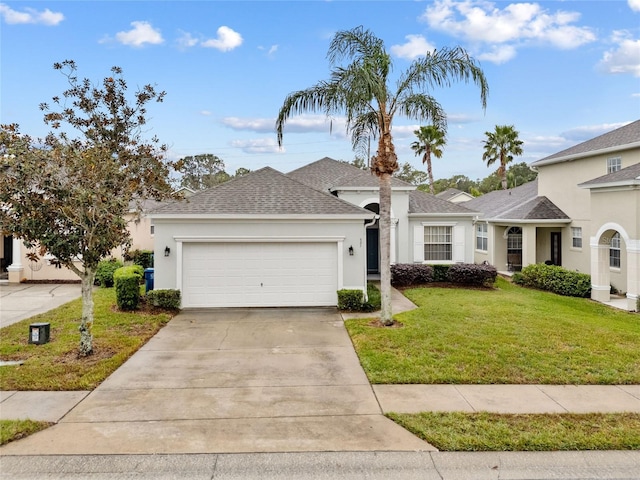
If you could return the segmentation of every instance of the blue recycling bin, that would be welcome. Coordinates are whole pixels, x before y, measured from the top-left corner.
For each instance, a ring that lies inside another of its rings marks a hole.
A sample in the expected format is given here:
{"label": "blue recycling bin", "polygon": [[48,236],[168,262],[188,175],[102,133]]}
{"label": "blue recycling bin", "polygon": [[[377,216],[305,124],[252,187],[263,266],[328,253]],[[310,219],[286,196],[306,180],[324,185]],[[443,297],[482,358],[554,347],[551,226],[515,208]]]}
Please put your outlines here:
{"label": "blue recycling bin", "polygon": [[145,289],[145,293],[146,293],[150,290],[154,290],[154,268],[146,268],[144,271]]}

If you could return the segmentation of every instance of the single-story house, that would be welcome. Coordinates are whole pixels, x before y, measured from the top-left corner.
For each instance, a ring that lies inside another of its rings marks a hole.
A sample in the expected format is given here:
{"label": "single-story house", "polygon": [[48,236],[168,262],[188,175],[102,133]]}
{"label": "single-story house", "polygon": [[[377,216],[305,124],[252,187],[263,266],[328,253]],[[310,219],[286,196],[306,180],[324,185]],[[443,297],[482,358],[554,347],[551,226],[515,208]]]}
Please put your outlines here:
{"label": "single-story house", "polygon": [[474,199],[474,196],[468,193],[463,191],[456,188],[449,188],[444,191],[437,194],[436,193],[436,197],[455,203],[466,202],[470,200]]}
{"label": "single-story house", "polygon": [[[328,306],[337,304],[337,289],[365,289],[368,275],[379,273],[379,186],[377,177],[352,165],[328,158],[324,158],[286,174],[267,167],[193,195],[186,200],[167,203],[149,213],[155,229],[155,288],[181,289],[183,307],[286,306]],[[417,190],[415,186],[394,178],[392,182],[391,262],[449,263],[473,261],[473,219],[477,212]]]}

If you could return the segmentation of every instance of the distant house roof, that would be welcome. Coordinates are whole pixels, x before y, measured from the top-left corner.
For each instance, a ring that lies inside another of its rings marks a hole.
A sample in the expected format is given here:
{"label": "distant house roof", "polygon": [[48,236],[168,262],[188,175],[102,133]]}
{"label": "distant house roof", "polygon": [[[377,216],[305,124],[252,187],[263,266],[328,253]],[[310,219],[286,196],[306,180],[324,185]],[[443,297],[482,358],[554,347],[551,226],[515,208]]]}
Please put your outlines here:
{"label": "distant house roof", "polygon": [[436,193],[436,197],[446,200],[450,201],[455,198],[461,196],[465,196],[470,199],[475,198],[468,193],[455,188],[450,188],[446,190],[437,194]]}
{"label": "distant house roof", "polygon": [[466,207],[482,212],[482,218],[489,220],[567,220],[571,219],[545,196],[538,196],[538,186],[537,179],[512,189],[493,191],[465,203]]}
{"label": "distant house roof", "polygon": [[624,126],[554,154],[533,162],[530,166],[534,167],[576,159],[596,154],[621,151],[627,149],[640,147],[640,119]]}
{"label": "distant house roof", "polygon": [[151,212],[154,217],[168,215],[189,215],[246,216],[259,215],[263,216],[284,215],[319,216],[354,215],[363,218],[370,218],[372,213],[329,194],[316,190],[269,167],[265,167],[227,182],[193,194],[187,199],[165,203]]}
{"label": "distant house roof", "polygon": [[633,165],[580,184],[578,186],[585,188],[590,188],[611,186],[634,185],[640,185],[640,163],[638,163]]}
{"label": "distant house roof", "polygon": [[[287,176],[318,190],[325,192],[332,192],[344,188],[379,188],[379,179],[370,172],[360,169],[350,164],[332,159],[328,157],[324,158],[299,168],[288,173]],[[391,182],[392,188],[415,189],[415,186],[396,178],[392,177]]]}
{"label": "distant house roof", "polygon": [[418,190],[414,190],[409,193],[409,214],[449,214],[472,215],[477,215],[477,211],[467,208],[468,202],[463,206],[459,203],[454,203],[422,191]]}

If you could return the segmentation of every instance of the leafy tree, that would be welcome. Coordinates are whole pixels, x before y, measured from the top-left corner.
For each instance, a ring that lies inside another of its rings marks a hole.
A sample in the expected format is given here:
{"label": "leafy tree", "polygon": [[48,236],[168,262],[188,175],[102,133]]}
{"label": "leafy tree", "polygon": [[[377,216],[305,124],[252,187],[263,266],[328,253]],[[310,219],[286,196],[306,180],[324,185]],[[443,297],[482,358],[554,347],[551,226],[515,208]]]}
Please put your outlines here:
{"label": "leafy tree", "polygon": [[514,188],[534,180],[537,178],[538,173],[530,168],[525,162],[519,162],[521,163],[514,164],[509,167],[507,174],[508,184],[509,188]]}
{"label": "leafy tree", "polygon": [[[146,122],[146,105],[152,101],[161,102],[165,95],[149,84],[136,91],[130,101],[127,97],[127,85],[119,67],[112,67],[110,76],[97,85],[86,79],[80,81],[76,75],[77,68],[74,61],[68,60],[53,65],[66,76],[70,87],[59,97],[53,97],[54,111],[45,102],[39,107],[45,112],[44,121],[53,129],[45,139],[34,139],[20,132],[18,125],[0,125],[0,223],[4,230],[23,240],[26,246],[35,250],[34,256],[48,252],[80,277],[83,303],[80,327],[79,356],[87,356],[93,353],[93,286],[98,263],[116,247],[130,243],[126,219],[131,201],[151,198],[162,201],[172,194],[168,179],[170,164],[164,160],[165,146],[159,144],[157,139],[145,140],[140,134]],[[71,138],[74,131],[79,138]]]}
{"label": "leafy tree", "polygon": [[223,160],[213,154],[199,154],[194,156],[189,156],[181,158],[176,164],[176,168],[182,175],[180,182],[180,186],[189,188],[195,191],[206,189],[229,180],[230,176],[225,171],[225,165]]}
{"label": "leafy tree", "polygon": [[416,156],[422,155],[422,163],[427,165],[427,169],[430,191],[431,194],[435,194],[431,159],[431,155],[437,158],[441,158],[443,153],[442,149],[446,143],[446,134],[442,127],[435,125],[422,126],[413,133],[419,138],[410,145],[414,151]]}
{"label": "leafy tree", "polygon": [[251,173],[251,170],[243,167],[239,167],[236,171],[233,178],[238,177]]}
{"label": "leafy tree", "polygon": [[398,170],[393,174],[393,176],[411,184],[416,185],[420,185],[424,183],[428,180],[426,173],[416,169],[408,162],[406,162],[400,166]]}
{"label": "leafy tree", "polygon": [[502,188],[507,190],[507,172],[506,165],[513,160],[514,156],[522,155],[523,151],[522,146],[523,142],[518,139],[518,132],[513,125],[496,125],[494,132],[484,132],[487,138],[484,142],[484,147],[483,160],[487,162],[487,166],[491,166],[494,162],[499,162],[499,167],[497,173],[501,180]]}
{"label": "leafy tree", "polygon": [[351,137],[353,149],[366,152],[369,141],[373,137],[378,140],[377,152],[369,161],[372,172],[379,178],[381,273],[381,322],[386,325],[392,325],[390,271],[390,232],[391,176],[399,168],[392,135],[392,123],[396,114],[421,121],[427,121],[444,127],[447,118],[440,104],[426,91],[435,87],[450,86],[453,80],[472,81],[481,88],[481,104],[485,107],[488,88],[484,74],[476,62],[461,48],[435,50],[412,62],[405,71],[400,74],[394,86],[390,86],[390,75],[393,70],[392,60],[381,39],[361,26],[350,30],[337,31],[330,44],[327,57],[332,68],[329,80],[322,81],[309,88],[291,93],[286,97],[277,117],[276,126],[278,144],[282,146],[284,125],[291,115],[321,111],[328,116],[344,114],[346,118],[346,131]]}

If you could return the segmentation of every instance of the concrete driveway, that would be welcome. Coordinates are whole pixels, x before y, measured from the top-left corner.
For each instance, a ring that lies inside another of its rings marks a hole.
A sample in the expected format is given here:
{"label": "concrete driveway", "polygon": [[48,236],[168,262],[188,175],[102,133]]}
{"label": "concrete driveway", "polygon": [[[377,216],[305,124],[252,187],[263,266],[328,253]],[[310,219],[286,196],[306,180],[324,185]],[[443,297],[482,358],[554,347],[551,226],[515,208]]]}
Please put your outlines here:
{"label": "concrete driveway", "polygon": [[0,328],[7,326],[40,313],[43,313],[62,305],[81,296],[81,284],[7,284],[3,283],[0,287]]}
{"label": "concrete driveway", "polygon": [[3,455],[30,453],[34,455],[85,454],[221,453],[333,451],[406,451],[435,450],[431,446],[385,418],[357,358],[340,316],[336,309],[228,309],[183,311],[99,387],[85,398],[55,426],[18,442],[11,443],[0,449]]}

